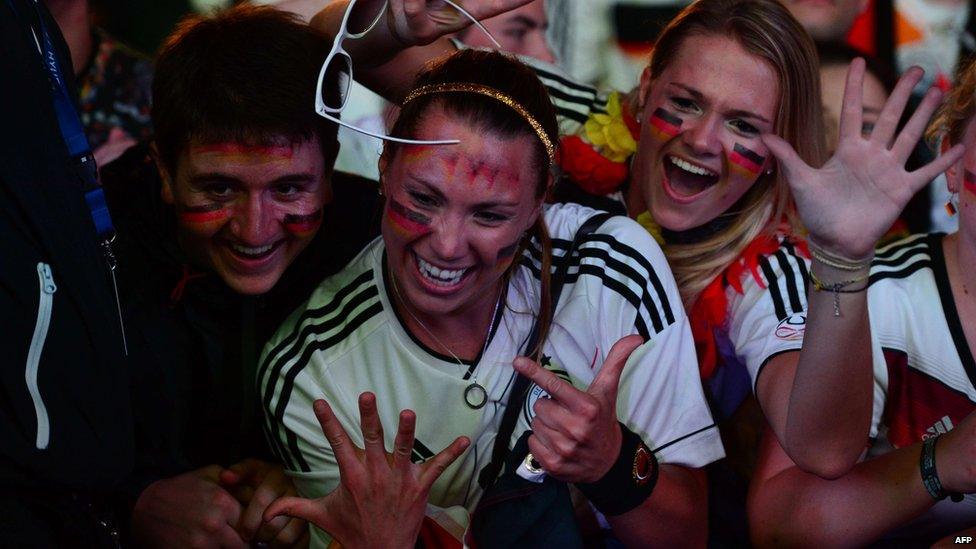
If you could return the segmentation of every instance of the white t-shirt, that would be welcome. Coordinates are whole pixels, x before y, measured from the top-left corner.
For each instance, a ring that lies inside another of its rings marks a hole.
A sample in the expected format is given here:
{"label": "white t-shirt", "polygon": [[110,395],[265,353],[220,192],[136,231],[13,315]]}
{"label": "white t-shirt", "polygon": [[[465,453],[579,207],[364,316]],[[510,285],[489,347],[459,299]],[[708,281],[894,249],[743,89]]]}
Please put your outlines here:
{"label": "white t-shirt", "polygon": [[[868,296],[875,378],[874,404],[870,446],[866,458],[870,459],[899,448],[910,446],[932,436],[950,431],[976,409],[976,363],[966,341],[950,288],[942,246],[943,234],[919,234],[878,249],[872,265]],[[891,534],[889,538],[943,536],[976,524],[976,495],[971,494],[958,504],[945,499],[917,519]]]}
{"label": "white t-shirt", "polygon": [[[305,304],[290,317],[267,346],[258,372],[270,439],[303,497],[320,497],[337,488],[339,478],[336,460],[312,412],[312,402],[322,397],[328,401],[353,441],[362,447],[357,398],[364,391],[375,392],[389,452],[392,448],[399,411],[412,408],[417,416],[414,462],[426,461],[461,435],[469,436],[473,445],[434,483],[428,502],[439,509],[460,506],[471,512],[482,494],[476,476],[487,463],[515,374],[512,363],[532,329],[539,304],[538,243],[533,242],[513,272],[499,320],[479,363],[464,365],[429,350],[405,329],[393,308],[384,270],[385,245],[377,239],[340,273],[324,281]],[[612,217],[583,241],[568,273],[543,352],[543,363],[581,388],[588,387],[613,344],[623,336],[639,332],[647,341],[632,354],[622,375],[617,405],[618,418],[642,437],[661,462],[700,467],[723,457],[723,447],[703,395],[691,334],[676,287],[661,250],[644,229],[628,218]],[[580,225],[597,212],[577,205],[552,205],[544,212],[556,255],[564,254]],[[475,411],[464,404],[463,392],[474,378],[488,390],[488,405]],[[513,442],[528,426],[533,409],[527,404],[513,435]],[[328,537],[316,530],[315,541],[324,542]],[[540,397],[533,385],[529,400]]]}

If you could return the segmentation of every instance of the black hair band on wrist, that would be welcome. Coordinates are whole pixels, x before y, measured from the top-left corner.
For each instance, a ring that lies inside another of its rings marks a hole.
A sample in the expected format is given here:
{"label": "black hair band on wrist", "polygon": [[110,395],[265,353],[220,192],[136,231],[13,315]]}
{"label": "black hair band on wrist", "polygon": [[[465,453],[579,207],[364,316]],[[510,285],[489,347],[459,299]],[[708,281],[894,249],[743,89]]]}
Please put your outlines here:
{"label": "black hair band on wrist", "polygon": [[645,501],[652,493],[659,475],[659,464],[653,453],[643,442],[639,435],[631,431],[621,422],[620,426],[622,437],[620,453],[610,470],[600,479],[592,483],[580,483],[574,484],[592,504],[603,514],[609,516],[620,515],[637,507]]}
{"label": "black hair band on wrist", "polygon": [[940,481],[936,468],[935,457],[935,445],[940,435],[937,435],[924,440],[920,458],[920,472],[923,484],[930,495],[934,500],[939,501],[944,500],[947,496],[954,502],[959,502],[963,500],[963,496],[958,493],[952,493],[946,492]]}

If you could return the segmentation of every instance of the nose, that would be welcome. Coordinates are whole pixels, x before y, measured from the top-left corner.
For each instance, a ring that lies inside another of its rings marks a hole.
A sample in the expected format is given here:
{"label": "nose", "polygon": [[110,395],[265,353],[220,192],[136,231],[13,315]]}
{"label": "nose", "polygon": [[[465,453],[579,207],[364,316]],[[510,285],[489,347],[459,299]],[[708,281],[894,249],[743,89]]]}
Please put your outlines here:
{"label": "nose", "polygon": [[719,132],[721,128],[721,124],[718,116],[710,114],[702,117],[692,123],[693,125],[685,130],[682,135],[685,143],[696,155],[703,156],[719,155],[722,147],[719,137]]}
{"label": "nose", "polygon": [[452,216],[443,216],[433,224],[433,229],[429,237],[430,246],[437,259],[448,262],[461,257],[465,251],[465,233],[463,220],[456,219]]}
{"label": "nose", "polygon": [[237,203],[231,225],[231,230],[235,237],[245,244],[254,246],[267,244],[265,237],[270,215],[269,207],[265,205],[259,195],[255,195],[242,199],[242,203]]}

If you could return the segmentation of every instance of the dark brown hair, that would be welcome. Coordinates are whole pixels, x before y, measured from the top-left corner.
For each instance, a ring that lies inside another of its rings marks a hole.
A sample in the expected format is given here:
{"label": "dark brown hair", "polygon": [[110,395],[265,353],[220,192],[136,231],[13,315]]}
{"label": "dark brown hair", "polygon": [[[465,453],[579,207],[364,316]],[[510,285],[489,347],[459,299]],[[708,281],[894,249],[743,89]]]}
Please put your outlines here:
{"label": "dark brown hair", "polygon": [[[437,61],[420,73],[414,83],[413,90],[428,85],[454,83],[478,84],[492,88],[509,96],[536,119],[553,144],[558,143],[559,132],[554,108],[546,90],[533,71],[511,56],[488,50],[464,49]],[[535,195],[536,199],[544,199],[549,189],[551,163],[546,148],[526,119],[509,106],[493,98],[475,93],[435,93],[421,96],[404,105],[390,133],[398,137],[413,138],[423,116],[434,106],[482,131],[504,137],[531,136],[534,147],[534,160],[537,172]],[[531,354],[538,354],[551,323],[550,294],[551,243],[544,217],[540,214],[530,233],[542,246],[541,299],[539,314],[540,337],[537,348],[525,351]],[[392,162],[399,146],[393,142],[386,142],[384,154]],[[515,262],[521,255],[521,247]]]}
{"label": "dark brown hair", "polygon": [[[337,126],[314,113],[315,88],[319,69],[329,47],[324,37],[303,23],[297,16],[268,7],[243,4],[208,16],[192,16],[184,19],[162,45],[156,61],[153,89],[152,117],[157,151],[167,169],[175,172],[176,160],[192,139],[202,142],[233,141],[257,145],[281,144],[283,138],[293,143],[308,140],[317,135],[327,168],[331,168],[337,153]],[[325,84],[324,88],[329,95],[336,95],[336,86]]]}

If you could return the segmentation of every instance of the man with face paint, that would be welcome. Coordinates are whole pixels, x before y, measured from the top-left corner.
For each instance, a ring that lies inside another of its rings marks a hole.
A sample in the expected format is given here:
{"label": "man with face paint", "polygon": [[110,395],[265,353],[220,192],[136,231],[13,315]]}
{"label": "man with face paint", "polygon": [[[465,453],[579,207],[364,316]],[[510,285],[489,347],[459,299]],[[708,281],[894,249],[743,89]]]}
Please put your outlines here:
{"label": "man with face paint", "polygon": [[255,362],[266,338],[321,278],[337,271],[374,236],[375,183],[330,173],[337,149],[335,125],[315,116],[311,109],[318,70],[329,44],[293,17],[267,7],[242,6],[205,18],[184,21],[162,47],[156,65],[153,117],[156,133],[151,156],[145,147],[135,148],[103,171],[104,186],[118,227],[119,281],[135,367],[133,387],[141,459],[139,475],[130,485],[132,540],[146,546],[187,546],[196,538],[231,548],[256,541],[290,546],[306,531],[302,521],[262,521],[263,511],[273,499],[294,490],[270,454],[260,430],[254,386]]}

